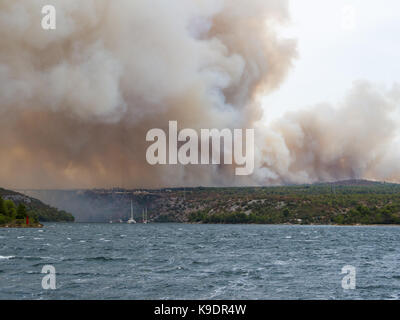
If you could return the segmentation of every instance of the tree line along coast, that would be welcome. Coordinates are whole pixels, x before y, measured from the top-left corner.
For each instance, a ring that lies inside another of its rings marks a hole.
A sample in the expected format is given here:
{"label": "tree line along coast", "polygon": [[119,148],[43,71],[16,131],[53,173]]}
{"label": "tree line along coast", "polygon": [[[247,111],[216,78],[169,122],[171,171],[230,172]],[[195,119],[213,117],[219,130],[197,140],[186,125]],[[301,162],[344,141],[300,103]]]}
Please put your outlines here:
{"label": "tree line along coast", "polygon": [[45,204],[38,200],[10,190],[0,189],[0,227],[16,227],[20,228],[33,227],[42,227],[41,222],[73,222],[74,218],[71,214],[61,210],[62,211]]}

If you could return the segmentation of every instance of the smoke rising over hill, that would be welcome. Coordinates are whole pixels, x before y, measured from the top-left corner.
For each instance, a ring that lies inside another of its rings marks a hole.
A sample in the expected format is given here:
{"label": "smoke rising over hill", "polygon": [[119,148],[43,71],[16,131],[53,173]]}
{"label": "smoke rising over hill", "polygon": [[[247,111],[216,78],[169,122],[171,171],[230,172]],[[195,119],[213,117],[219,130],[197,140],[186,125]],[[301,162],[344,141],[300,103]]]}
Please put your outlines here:
{"label": "smoke rising over hill", "polygon": [[[287,1],[269,0],[242,1],[238,0],[152,0],[96,0],[80,1],[4,0],[0,6],[0,180],[4,186],[26,188],[78,188],[119,186],[128,187],[150,187],[192,185],[234,185],[300,182],[351,178],[400,179],[395,153],[396,123],[392,116],[399,102],[399,88],[384,90],[367,83],[357,83],[338,110],[326,105],[289,115],[268,128],[257,122],[263,117],[259,97],[279,87],[295,61],[296,41],[279,38],[278,27],[290,21]],[[167,129],[169,120],[176,120],[182,128],[256,128],[256,170],[253,176],[245,178],[235,177],[230,166],[150,166],[145,161],[146,132],[153,128]],[[57,7],[57,30],[48,32],[41,29],[40,7],[51,3]]]}
{"label": "smoke rising over hill", "polygon": [[257,158],[263,160],[259,167],[258,176],[263,180],[268,180],[277,183],[312,183],[322,181],[330,181],[352,179],[366,179],[377,180],[400,181],[398,126],[398,115],[400,100],[400,87],[395,85],[389,89],[382,88],[365,81],[357,81],[345,97],[341,104],[337,106],[324,103],[305,110],[287,114],[284,118],[277,121],[260,136],[265,140],[259,146],[263,153]]}

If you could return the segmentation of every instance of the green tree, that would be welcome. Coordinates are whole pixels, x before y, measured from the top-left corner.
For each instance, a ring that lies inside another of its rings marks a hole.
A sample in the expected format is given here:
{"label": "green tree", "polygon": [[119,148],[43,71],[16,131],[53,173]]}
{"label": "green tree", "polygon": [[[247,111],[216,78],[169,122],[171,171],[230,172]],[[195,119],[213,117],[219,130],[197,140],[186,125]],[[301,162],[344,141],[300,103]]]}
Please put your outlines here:
{"label": "green tree", "polygon": [[17,209],[17,213],[16,218],[19,219],[24,219],[26,217],[27,213],[27,211],[25,205],[21,203],[21,204],[18,205]]}
{"label": "green tree", "polygon": [[290,213],[289,209],[285,208],[287,209],[284,209],[283,214],[284,218],[287,219],[289,217]]}
{"label": "green tree", "polygon": [[9,217],[15,216],[16,212],[16,207],[13,201],[11,200],[6,200],[4,201],[6,208],[7,212]]}
{"label": "green tree", "polygon": [[1,196],[0,198],[0,215],[6,216],[8,215],[8,211],[6,207],[5,202]]}

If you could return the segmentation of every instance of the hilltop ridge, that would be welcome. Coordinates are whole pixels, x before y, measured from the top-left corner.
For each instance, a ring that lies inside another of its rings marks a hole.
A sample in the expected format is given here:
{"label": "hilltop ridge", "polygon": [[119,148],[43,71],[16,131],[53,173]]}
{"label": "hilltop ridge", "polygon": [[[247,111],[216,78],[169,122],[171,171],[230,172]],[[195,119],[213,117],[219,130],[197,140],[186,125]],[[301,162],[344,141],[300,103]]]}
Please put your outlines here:
{"label": "hilltop ridge", "polygon": [[389,184],[396,185],[395,183],[386,182],[369,180],[361,179],[351,179],[347,180],[343,180],[331,182],[320,183],[316,183],[313,185],[329,184],[333,185],[348,186],[373,186]]}
{"label": "hilltop ridge", "polygon": [[[11,190],[0,188],[0,225],[12,227],[16,226],[21,227],[28,227],[26,226],[39,227],[43,226],[38,222],[73,222],[74,218],[71,214],[48,205],[39,200]],[[26,216],[29,216],[29,225],[26,225]]]}

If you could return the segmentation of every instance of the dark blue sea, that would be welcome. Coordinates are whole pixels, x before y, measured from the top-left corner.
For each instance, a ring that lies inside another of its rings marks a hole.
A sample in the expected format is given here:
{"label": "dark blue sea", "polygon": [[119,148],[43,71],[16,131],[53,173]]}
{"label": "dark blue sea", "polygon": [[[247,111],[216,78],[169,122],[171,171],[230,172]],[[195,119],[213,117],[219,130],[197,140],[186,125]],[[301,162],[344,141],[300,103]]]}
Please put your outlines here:
{"label": "dark blue sea", "polygon": [[[78,224],[46,224],[43,229],[0,229],[0,299],[398,299],[400,295],[400,227],[281,226],[259,225],[197,225],[175,224]],[[42,289],[42,268],[46,265],[54,266],[56,273],[56,290]],[[342,268],[347,265],[354,266],[356,271],[356,288],[345,290],[342,286]]]}

